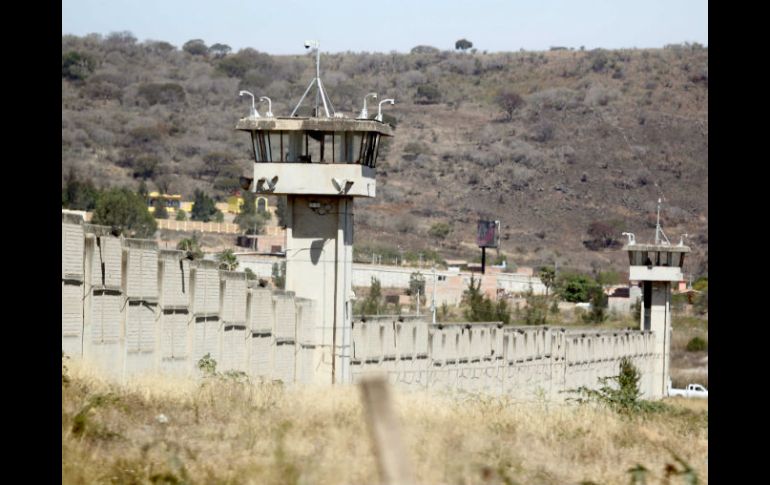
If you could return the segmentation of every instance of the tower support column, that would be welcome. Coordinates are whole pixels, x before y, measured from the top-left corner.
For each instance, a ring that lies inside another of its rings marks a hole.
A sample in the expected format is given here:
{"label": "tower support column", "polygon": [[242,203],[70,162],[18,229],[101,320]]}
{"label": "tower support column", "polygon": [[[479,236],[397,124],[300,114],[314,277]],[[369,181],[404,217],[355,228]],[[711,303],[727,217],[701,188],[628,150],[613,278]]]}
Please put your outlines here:
{"label": "tower support column", "polygon": [[305,195],[287,195],[286,288],[300,297],[313,299],[318,302],[314,335],[316,347],[313,364],[315,383],[349,383],[350,339],[352,316],[353,198]]}

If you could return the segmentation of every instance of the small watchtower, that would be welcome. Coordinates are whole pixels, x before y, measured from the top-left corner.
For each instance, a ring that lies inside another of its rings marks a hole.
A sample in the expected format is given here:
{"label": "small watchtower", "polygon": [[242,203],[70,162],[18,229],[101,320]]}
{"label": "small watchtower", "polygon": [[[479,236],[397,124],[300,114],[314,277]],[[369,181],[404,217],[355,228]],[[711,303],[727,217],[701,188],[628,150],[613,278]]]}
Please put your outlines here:
{"label": "small watchtower", "polygon": [[[306,41],[305,48],[316,47],[316,75],[289,117],[274,117],[269,106],[267,116],[260,116],[255,107],[252,93],[240,92],[252,96],[251,114],[237,122],[236,129],[250,133],[253,158],[253,178],[241,178],[242,187],[258,194],[287,195],[286,218],[286,270],[285,289],[294,292],[296,296],[316,300],[316,341],[322,343],[316,350],[313,366],[316,371],[316,382],[349,382],[350,334],[352,326],[352,277],[354,197],[376,197],[375,171],[381,139],[393,135],[392,126],[382,122],[381,105],[393,99],[380,102],[380,111],[375,119],[369,119],[365,106],[359,118],[349,118],[335,111],[321,81],[319,44],[315,41]],[[315,83],[317,90],[310,117],[301,117],[296,114]]]}
{"label": "small watchtower", "polygon": [[653,352],[656,356],[652,384],[652,398],[661,398],[667,395],[667,387],[670,375],[671,317],[671,283],[684,280],[682,270],[686,254],[690,252],[690,248],[684,244],[682,237],[677,245],[671,245],[660,225],[660,198],[658,202],[656,228],[654,244],[638,244],[633,233],[622,233],[629,238],[623,249],[628,252],[630,268],[629,277],[630,281],[640,281],[642,289],[640,329],[652,331],[655,335]]}

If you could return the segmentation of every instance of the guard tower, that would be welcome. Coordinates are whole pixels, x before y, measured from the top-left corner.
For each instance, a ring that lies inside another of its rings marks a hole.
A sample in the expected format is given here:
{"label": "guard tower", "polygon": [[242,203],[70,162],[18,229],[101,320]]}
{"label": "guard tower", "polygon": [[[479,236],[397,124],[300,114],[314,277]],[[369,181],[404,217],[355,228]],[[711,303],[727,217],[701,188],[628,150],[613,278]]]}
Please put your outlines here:
{"label": "guard tower", "polygon": [[[316,300],[314,340],[317,344],[312,365],[315,372],[313,381],[317,383],[344,383],[350,381],[349,369],[352,314],[352,273],[354,197],[376,197],[375,169],[381,137],[394,134],[391,126],[376,119],[352,119],[336,113],[320,79],[318,42],[306,41],[305,47],[316,47],[316,75],[290,117],[273,117],[268,107],[268,117],[260,116],[252,104],[251,115],[238,121],[235,129],[250,133],[254,162],[252,179],[242,178],[242,187],[258,194],[287,195],[286,218],[286,261],[285,290],[294,292],[296,296]],[[310,117],[295,116],[314,83],[318,87]]]}
{"label": "guard tower", "polygon": [[670,375],[671,317],[671,283],[684,280],[682,270],[686,254],[690,252],[690,248],[684,245],[682,237],[678,245],[671,245],[660,225],[660,198],[658,202],[655,239],[653,244],[641,244],[636,242],[634,233],[622,233],[628,237],[628,242],[623,249],[628,252],[630,268],[629,277],[630,281],[640,281],[642,288],[642,301],[640,329],[653,331],[654,336],[654,350],[655,359],[649,398],[658,399],[666,396]]}

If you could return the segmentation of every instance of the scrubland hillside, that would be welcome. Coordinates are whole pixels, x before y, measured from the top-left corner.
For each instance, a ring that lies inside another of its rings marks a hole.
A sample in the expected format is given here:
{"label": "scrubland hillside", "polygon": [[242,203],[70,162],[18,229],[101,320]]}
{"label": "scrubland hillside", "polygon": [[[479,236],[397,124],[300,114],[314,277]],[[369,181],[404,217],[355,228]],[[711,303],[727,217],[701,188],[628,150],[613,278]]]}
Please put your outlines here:
{"label": "scrubland hillside", "polygon": [[[516,265],[553,263],[582,270],[613,267],[622,271],[628,264],[617,249],[621,231],[633,231],[642,242],[653,235],[655,200],[664,198],[663,226],[674,243],[686,232],[695,251],[684,271],[697,275],[707,271],[708,229],[708,48],[685,44],[658,49],[488,53],[444,51],[421,45],[408,54],[348,53],[322,54],[322,77],[337,111],[356,116],[367,93],[374,91],[398,103],[384,108],[397,133],[386,145],[378,163],[378,197],[374,200],[357,202],[356,243],[411,250],[438,249],[443,257],[474,257],[475,221],[480,217],[501,219],[503,230],[502,252]],[[235,53],[190,44],[183,51],[165,42],[140,42],[125,33],[106,36],[62,37],[62,178],[72,166],[99,186],[138,185],[144,179],[149,187],[191,196],[196,187],[222,198],[235,189],[238,176],[249,169],[248,136],[233,129],[238,118],[248,114],[248,100],[237,97],[240,88],[271,97],[276,116],[288,116],[315,72],[312,56],[273,56],[248,48]],[[436,223],[449,223],[452,232],[443,240],[428,234]],[[507,113],[500,94],[521,96],[521,102]]]}

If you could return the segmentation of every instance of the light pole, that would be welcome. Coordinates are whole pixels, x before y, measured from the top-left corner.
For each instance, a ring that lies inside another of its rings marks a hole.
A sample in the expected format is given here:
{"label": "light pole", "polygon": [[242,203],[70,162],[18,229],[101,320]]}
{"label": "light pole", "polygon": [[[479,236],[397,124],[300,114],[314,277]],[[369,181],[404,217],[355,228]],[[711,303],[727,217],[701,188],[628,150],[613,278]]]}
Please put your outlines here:
{"label": "light pole", "polygon": [[273,116],[272,110],[271,107],[272,106],[271,99],[265,96],[259,97],[260,101],[266,100],[268,103],[268,110],[266,114],[266,115],[268,118],[272,118]]}
{"label": "light pole", "polygon": [[242,90],[239,92],[239,96],[247,95],[252,97],[252,104],[250,114],[250,118],[259,118],[260,116],[256,109],[255,104],[255,99],[254,95],[250,92],[248,91]]}
{"label": "light pole", "polygon": [[386,103],[390,103],[392,106],[395,102],[394,99],[385,99],[378,104],[378,115],[374,118],[378,121],[382,122],[383,119],[381,109],[382,104]]}
{"label": "light pole", "polygon": [[371,92],[373,93],[369,93],[364,97],[363,108],[359,115],[360,120],[361,119],[368,119],[367,102],[367,98],[371,96],[375,99],[377,98],[377,93]]}

